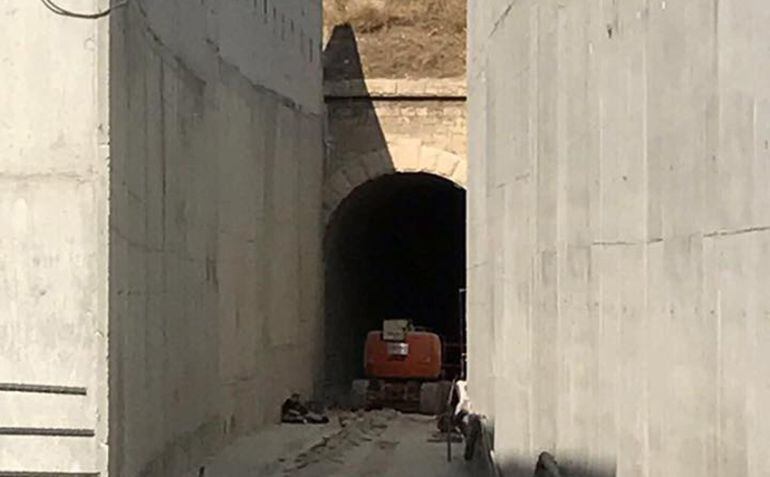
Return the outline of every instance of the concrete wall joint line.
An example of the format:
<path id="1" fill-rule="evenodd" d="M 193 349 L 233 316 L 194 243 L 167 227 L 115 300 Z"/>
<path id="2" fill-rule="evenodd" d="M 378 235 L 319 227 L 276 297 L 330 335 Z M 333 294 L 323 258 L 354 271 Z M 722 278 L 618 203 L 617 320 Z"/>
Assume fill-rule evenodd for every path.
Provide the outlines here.
<path id="1" fill-rule="evenodd" d="M 53 181 L 68 180 L 83 184 L 88 184 L 92 183 L 97 179 L 102 177 L 102 174 L 89 167 L 81 172 L 69 171 L 61 171 L 39 172 L 25 173 L 21 171 L 17 172 L 0 172 L 0 181 L 14 181 L 12 182 L 26 181 L 55 180 Z"/>
<path id="2" fill-rule="evenodd" d="M 590 246 L 608 247 L 617 246 L 631 246 L 646 245 L 658 243 L 665 241 L 663 238 L 651 238 L 651 239 L 640 241 L 595 241 L 590 244 Z"/>
<path id="3" fill-rule="evenodd" d="M 731 229 L 719 230 L 703 233 L 695 233 L 679 236 L 680 238 L 686 237 L 691 238 L 701 237 L 705 239 L 710 239 L 722 237 L 770 232 L 770 226 L 758 226 L 739 229 Z M 590 246 L 631 246 L 646 245 L 660 243 L 675 237 L 658 237 L 640 241 L 597 241 L 591 242 Z"/>
<path id="4" fill-rule="evenodd" d="M 337 100 L 348 99 L 376 99 L 398 101 L 398 100 L 435 99 L 448 101 L 465 100 L 467 95 L 467 84 L 465 78 L 428 78 L 417 80 L 378 78 L 374 79 L 330 81 L 324 83 L 324 98 Z"/>
<path id="5" fill-rule="evenodd" d="M 490 31 L 486 38 L 489 39 L 493 37 L 497 31 L 499 27 L 503 24 L 510 14 L 513 8 L 518 1 L 519 0 L 512 0 L 506 7 L 500 15 L 496 18 Z"/>
<path id="6" fill-rule="evenodd" d="M 77 386 L 45 385 L 37 384 L 14 383 L 0 383 L 0 392 L 28 393 L 31 394 L 49 394 L 70 395 L 87 396 L 87 387 Z"/>
<path id="7" fill-rule="evenodd" d="M 757 226 L 755 227 L 750 227 L 741 229 L 721 230 L 714 231 L 703 234 L 703 238 L 711 238 L 729 236 L 748 234 L 757 233 L 770 232 L 770 226 Z"/>

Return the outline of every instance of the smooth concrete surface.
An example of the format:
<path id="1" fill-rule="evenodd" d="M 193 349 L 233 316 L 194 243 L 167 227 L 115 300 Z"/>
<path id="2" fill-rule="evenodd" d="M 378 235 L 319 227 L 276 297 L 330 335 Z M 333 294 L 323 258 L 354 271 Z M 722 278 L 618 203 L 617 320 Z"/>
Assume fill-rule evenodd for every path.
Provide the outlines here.
<path id="1" fill-rule="evenodd" d="M 107 103 L 101 100 L 107 93 L 107 23 L 78 21 L 53 15 L 39 3 L 26 0 L 4 0 L 0 5 L 0 177 L 0 475 L 11 472 L 92 473 L 106 470 L 107 410 L 106 382 L 107 270 Z M 104 7 L 107 1 L 70 1 L 72 8 L 87 10 Z M 84 436 L 60 436 L 79 429 Z"/>
<path id="2" fill-rule="evenodd" d="M 551 451 L 572 475 L 663 476 L 763 476 L 770 467 L 770 415 L 764 407 L 770 401 L 768 337 L 770 333 L 770 206 L 770 10 L 764 0 L 576 2 L 492 0 L 470 3 L 469 282 L 470 391 L 476 409 L 494 418 L 496 455 L 506 475 L 517 475 L 516 468 L 530 469 L 540 451 Z"/>
<path id="3" fill-rule="evenodd" d="M 146 26 L 186 67 L 203 77 L 216 73 L 217 65 L 215 58 L 236 67 L 247 80 L 275 92 L 315 113 L 320 113 L 318 82 L 322 47 L 322 5 L 320 0 L 199 0 L 193 7 L 185 0 L 160 1 L 134 0 L 132 4 L 141 6 L 147 20 Z"/>
<path id="4" fill-rule="evenodd" d="M 110 16 L 95 21 L 57 16 L 35 1 L 8 0 L 0 8 L 0 77 L 0 227 L 0 450 L 0 472 L 178 476 L 236 437 L 278 420 L 281 400 L 291 392 L 313 395 L 321 369 L 323 106 L 321 82 L 321 1 L 130 1 L 115 8 Z M 80 13 L 107 9 L 108 1 L 72 0 L 64 6 Z"/>
<path id="5" fill-rule="evenodd" d="M 279 420 L 281 402 L 293 391 L 310 398 L 321 372 L 321 199 L 323 167 L 321 66 L 317 50 L 321 33 L 320 1 L 262 2 L 145 2 L 134 2 L 112 16 L 112 146 L 110 214 L 110 464 L 112 475 L 178 476 L 236 437 Z"/>

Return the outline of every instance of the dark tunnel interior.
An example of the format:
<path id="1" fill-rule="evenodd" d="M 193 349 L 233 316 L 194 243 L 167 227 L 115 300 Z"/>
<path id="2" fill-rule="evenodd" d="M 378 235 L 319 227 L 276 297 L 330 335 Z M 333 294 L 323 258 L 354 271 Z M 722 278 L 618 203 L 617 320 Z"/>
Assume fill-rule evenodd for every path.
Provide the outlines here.
<path id="1" fill-rule="evenodd" d="M 363 350 L 365 337 L 368 331 L 381 329 L 383 318 L 411 319 L 416 327 L 424 327 L 440 335 L 444 343 L 459 344 L 464 340 L 464 315 L 461 311 L 460 292 L 465 286 L 465 191 L 450 181 L 434 175 L 419 173 L 402 173 L 384 176 L 358 187 L 342 203 L 334 214 L 327 228 L 325 244 L 326 274 L 326 366 L 327 392 L 338 399 L 345 394 L 352 380 L 363 376 Z M 460 352 L 447 350 L 445 358 L 454 374 L 459 370 Z"/>

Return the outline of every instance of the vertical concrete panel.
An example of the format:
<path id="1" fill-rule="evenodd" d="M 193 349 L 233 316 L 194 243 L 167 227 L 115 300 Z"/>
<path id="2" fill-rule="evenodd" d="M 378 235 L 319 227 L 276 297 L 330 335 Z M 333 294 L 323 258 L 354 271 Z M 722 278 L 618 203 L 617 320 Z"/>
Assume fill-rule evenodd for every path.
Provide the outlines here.
<path id="1" fill-rule="evenodd" d="M 639 476 L 647 475 L 646 428 L 647 413 L 645 403 L 647 384 L 647 356 L 648 316 L 645 300 L 645 293 L 640 293 L 640 286 L 646 273 L 645 254 L 645 245 L 617 246 L 618 258 L 616 265 L 616 275 L 607 277 L 609 281 L 613 281 L 619 292 L 614 299 L 618 321 L 618 335 L 615 349 L 618 363 L 616 378 L 616 430 L 605 428 L 606 432 L 617 436 L 617 471 L 618 475 Z M 611 460 L 612 454 L 606 450 L 603 454 L 604 459 Z"/>
<path id="2" fill-rule="evenodd" d="M 486 154 L 490 156 L 505 154 L 509 156 L 509 161 L 491 164 L 484 177 L 488 203 L 496 205 L 490 211 L 490 221 L 488 233 L 491 254 L 487 257 L 492 299 L 490 312 L 492 348 L 499 351 L 490 364 L 493 377 L 493 405 L 495 413 L 506 416 L 499 431 L 512 436 L 511 440 L 497 450 L 502 454 L 530 451 L 528 441 L 530 404 L 529 393 L 524 383 L 528 382 L 531 369 L 529 361 L 520 357 L 529 347 L 529 307 L 530 301 L 529 290 L 520 290 L 512 264 L 529 268 L 530 264 L 517 262 L 516 251 L 502 245 L 514 241 L 524 247 L 527 231 L 525 223 L 517 223 L 513 210 L 526 207 L 526 203 L 514 203 L 517 199 L 522 197 L 522 184 L 514 184 L 513 178 L 520 171 L 525 173 L 528 168 L 526 155 L 513 155 L 514 135 L 504 122 L 499 121 L 502 111 L 510 111 L 520 106 L 522 80 L 502 74 L 501 65 L 490 64 L 489 69 L 495 73 L 489 76 L 487 99 L 498 97 L 497 101 L 487 101 L 485 105 L 487 112 L 486 134 L 490 137 Z M 499 26 L 501 34 L 512 42 L 526 37 L 526 32 L 517 31 L 514 24 L 504 21 Z M 517 49 L 517 54 L 527 54 L 527 43 L 523 42 Z M 516 94 L 502 97 L 501 92 L 510 91 L 517 86 Z M 493 54 L 501 53 L 499 47 Z M 515 401 L 518 406 L 510 406 Z"/>
<path id="3" fill-rule="evenodd" d="M 533 451 L 552 448 L 567 470 L 578 475 L 760 475 L 767 458 L 752 441 L 768 431 L 757 407 L 766 390 L 757 377 L 759 352 L 752 343 L 763 333 L 764 301 L 755 291 L 764 285 L 760 267 L 767 247 L 767 188 L 757 185 L 767 174 L 767 59 L 765 13 L 759 2 L 639 2 L 574 2 L 566 4 L 501 1 L 471 15 L 471 105 L 479 101 L 481 81 L 500 87 L 486 90 L 485 103 L 491 105 L 515 96 L 517 102 L 530 104 L 526 118 L 501 108 L 470 109 L 470 148 L 487 154 L 470 164 L 470 176 L 485 174 L 488 182 L 470 186 L 470 221 L 491 234 L 481 242 L 472 232 L 470 246 L 479 257 L 493 250 L 504 258 L 500 266 L 518 285 L 494 289 L 517 298 L 495 296 L 495 303 L 511 304 L 520 313 L 528 285 L 532 292 L 529 330 L 502 325 L 503 316 L 493 312 L 495 332 L 531 334 L 530 346 L 512 351 L 493 350 L 497 375 L 520 376 L 516 363 L 531 362 L 530 382 L 499 378 L 494 400 L 515 399 L 532 410 L 527 427 L 517 426 L 521 416 L 494 409 L 497 447 L 506 451 L 505 463 L 531 459 Z M 504 221 L 535 223 L 534 247 L 511 231 L 502 245 L 493 235 L 502 208 Z M 524 152 L 536 166 L 532 192 L 512 188 L 525 178 L 524 161 L 511 157 L 501 144 L 517 150 L 529 139 L 534 147 Z M 534 31 L 522 19 L 536 17 L 537 32 L 528 57 L 521 55 L 523 39 Z M 516 191 L 501 207 L 490 187 Z M 510 126 L 505 132 L 477 133 L 480 123 Z M 470 275 L 470 294 L 484 283 L 478 275 Z M 533 71 L 528 90 L 517 81 Z M 482 325 L 471 316 L 471 331 Z M 522 265 L 528 256 L 534 272 Z M 497 344 L 513 340 L 496 337 Z"/>
<path id="4" fill-rule="evenodd" d="M 746 408 L 751 350 L 748 337 L 750 316 L 753 306 L 752 288 L 743 285 L 753 279 L 754 268 L 750 264 L 756 260 L 754 244 L 751 236 L 739 236 L 717 239 L 715 245 L 718 260 L 717 279 L 719 284 L 717 317 L 718 333 L 717 354 L 718 378 L 718 400 L 719 404 L 716 434 L 720 455 L 714 475 L 736 472 L 748 476 L 747 434 L 747 423 Z"/>
<path id="5" fill-rule="evenodd" d="M 645 286 L 647 290 L 647 311 L 649 323 L 647 349 L 648 354 L 646 375 L 647 383 L 646 403 L 647 417 L 647 434 L 649 455 L 656 457 L 649 459 L 647 476 L 660 475 L 668 471 L 669 461 L 663 457 L 663 453 L 667 448 L 668 431 L 665 427 L 673 409 L 670 405 L 672 400 L 667 383 L 669 373 L 660 372 L 669 368 L 669 351 L 671 347 L 668 338 L 670 332 L 666 317 L 668 313 L 668 289 L 664 274 L 664 263 L 663 242 L 656 242 L 647 247 L 647 268 L 648 272 Z"/>
<path id="6" fill-rule="evenodd" d="M 262 40 L 278 45 L 250 2 L 205 1 L 198 5 L 134 3 L 112 15 L 116 30 L 113 49 L 115 164 L 112 173 L 111 307 L 116 331 L 112 364 L 112 471 L 121 475 L 181 475 L 231 439 L 278 419 L 280 403 L 291 390 L 309 397 L 313 387 L 313 365 L 309 351 L 320 344 L 320 230 L 321 179 L 317 171 L 322 167 L 320 63 L 287 46 L 298 38 L 286 36 L 281 48 L 257 52 Z M 320 3 L 300 1 L 280 6 L 284 15 L 296 15 L 295 27 L 320 34 Z M 216 54 L 222 44 L 227 54 Z"/>
<path id="7" fill-rule="evenodd" d="M 299 316 L 300 330 L 298 336 L 302 352 L 299 357 L 304 376 L 302 392 L 306 395 L 318 395 L 322 385 L 322 371 L 324 344 L 318 337 L 323 335 L 323 322 L 317 319 L 317 314 L 323 304 L 322 286 L 318 286 L 323 281 L 323 252 L 321 242 L 318 238 L 323 236 L 322 203 L 316 199 L 322 196 L 323 171 L 322 164 L 314 155 L 317 145 L 323 141 L 321 125 L 315 120 L 301 117 L 299 126 L 300 134 L 300 147 L 298 152 L 299 170 L 299 222 L 304 225 L 298 230 L 300 244 L 299 283 L 300 301 Z"/>
<path id="8" fill-rule="evenodd" d="M 750 356 L 747 370 L 748 376 L 747 405 L 746 412 L 748 416 L 746 440 L 747 450 L 747 476 L 761 476 L 770 466 L 770 457 L 762 443 L 767 441 L 770 434 L 770 417 L 763 409 L 764 405 L 770 397 L 770 382 L 764 378 L 769 370 L 770 362 L 767 358 L 766 344 L 770 334 L 770 298 L 766 292 L 770 283 L 766 271 L 770 265 L 770 247 L 764 235 L 752 235 L 754 252 L 753 261 L 748 264 L 752 269 L 754 280 L 752 303 L 753 307 L 748 316 L 748 325 L 747 334 Z"/>
<path id="9" fill-rule="evenodd" d="M 680 411 L 669 413 L 665 428 L 666 444 L 661 456 L 670 471 L 681 473 L 693 468 L 705 475 L 712 471 L 710 466 L 711 456 L 707 454 L 709 437 L 706 431 L 710 416 L 701 395 L 714 388 L 710 386 L 708 363 L 704 358 L 715 351 L 700 334 L 693 334 L 692 329 L 707 329 L 709 324 L 702 321 L 703 317 L 700 313 L 700 297 L 702 281 L 702 271 L 701 267 L 702 243 L 693 237 L 671 238 L 664 243 L 665 277 L 668 289 L 667 312 L 664 318 L 668 325 L 667 345 L 670 349 L 668 364 L 667 387 L 671 400 Z M 655 371 L 662 374 L 664 367 Z"/>
<path id="10" fill-rule="evenodd" d="M 487 135 L 487 117 L 486 113 L 488 86 L 477 64 L 486 62 L 486 55 L 472 55 L 468 75 L 475 79 L 469 83 L 469 113 L 478 119 L 469 126 L 468 135 L 478 139 L 469 143 L 468 158 L 477 161 L 478 166 L 469 170 L 468 179 L 468 187 L 478 191 L 474 196 L 468 196 L 468 215 L 467 226 L 468 248 L 468 282 L 477 285 L 468 289 L 467 296 L 468 333 L 467 337 L 468 353 L 468 373 L 469 387 L 474 393 L 474 408 L 483 413 L 491 413 L 491 388 L 487 382 L 490 375 L 492 353 L 483 352 L 491 347 L 492 333 L 492 318 L 489 313 L 489 278 L 487 274 L 487 263 L 489 251 L 487 243 L 487 205 L 485 156 L 488 143 L 482 139 Z M 469 25 L 479 25 L 482 9 L 471 1 L 468 6 L 468 17 Z M 469 38 L 469 51 L 474 49 L 473 38 Z"/>
<path id="11" fill-rule="evenodd" d="M 765 26 L 770 19 L 770 11 L 759 2 L 751 2 L 751 13 L 749 21 L 753 32 L 752 41 L 746 44 L 746 50 L 741 54 L 751 54 L 754 60 L 752 66 L 755 77 L 754 88 L 755 101 L 754 106 L 754 170 L 754 180 L 756 184 L 766 184 L 770 179 L 770 91 L 767 87 L 766 82 L 759 79 L 770 77 L 770 57 L 767 53 L 767 46 L 770 42 L 770 32 Z M 764 187 L 754 187 L 753 207 L 754 219 L 756 223 L 765 224 L 770 223 L 770 208 L 766 207 L 770 200 L 770 188 Z"/>
<path id="12" fill-rule="evenodd" d="M 557 276 L 558 284 L 558 341 L 561 352 L 558 370 L 560 376 L 558 393 L 560 422 L 570 423 L 559 431 L 557 448 L 565 465 L 577 472 L 585 472 L 591 465 L 584 456 L 591 455 L 595 444 L 582 436 L 594 434 L 595 410 L 592 404 L 595 400 L 597 363 L 594 353 L 599 337 L 596 325 L 592 322 L 588 302 L 590 298 L 588 277 L 590 260 L 590 250 L 586 247 L 576 247 L 570 246 L 562 250 L 558 258 Z"/>
<path id="13" fill-rule="evenodd" d="M 0 15 L 0 75 L 3 79 L 0 98 L 0 315 L 0 473 L 23 474 L 83 472 L 90 473 L 105 471 L 107 432 L 106 364 L 107 346 L 107 206 L 109 146 L 106 136 L 109 105 L 103 100 L 108 90 L 106 71 L 108 28 L 103 22 L 81 22 L 55 15 L 38 2 L 4 1 Z M 85 429 L 83 438 L 35 435 L 43 428 L 63 434 L 72 429 Z M 89 2 L 88 7 L 102 6 L 102 2 Z M 85 7 L 80 1 L 73 8 Z"/>
<path id="14" fill-rule="evenodd" d="M 299 290 L 296 285 L 299 271 L 299 240 L 297 219 L 299 200 L 299 163 L 295 133 L 298 129 L 298 123 L 289 110 L 279 106 L 276 131 L 277 139 L 272 174 L 273 194 L 269 228 L 271 236 L 271 248 L 276 251 L 269 263 L 269 274 L 268 283 L 272 290 L 268 307 L 270 326 L 271 345 L 289 344 L 299 331 L 298 315 Z"/>
<path id="15" fill-rule="evenodd" d="M 753 222 L 752 211 L 754 203 L 752 199 L 757 188 L 767 189 L 758 183 L 753 164 L 756 82 L 760 79 L 755 75 L 756 57 L 752 54 L 753 43 L 762 41 L 752 26 L 754 16 L 758 14 L 752 2 L 719 2 L 717 26 L 718 38 L 717 52 L 719 109 L 718 148 L 711 160 L 714 164 L 717 177 L 714 186 L 723 193 L 708 195 L 709 208 L 715 216 L 710 222 L 711 230 L 739 229 L 749 227 Z"/>
<path id="16" fill-rule="evenodd" d="M 620 325 L 621 319 L 618 301 L 623 290 L 619 268 L 621 264 L 622 248 L 615 246 L 596 246 L 591 249 L 591 276 L 593 296 L 593 315 L 597 336 L 597 346 L 594 360 L 596 368 L 595 376 L 596 398 L 605 404 L 597 412 L 598 421 L 594 423 L 595 429 L 590 435 L 595 439 L 594 459 L 590 461 L 584 458 L 584 464 L 597 466 L 600 458 L 610 458 L 617 452 L 620 438 L 617 430 L 619 414 L 619 389 L 616 382 L 621 366 L 619 360 Z"/>

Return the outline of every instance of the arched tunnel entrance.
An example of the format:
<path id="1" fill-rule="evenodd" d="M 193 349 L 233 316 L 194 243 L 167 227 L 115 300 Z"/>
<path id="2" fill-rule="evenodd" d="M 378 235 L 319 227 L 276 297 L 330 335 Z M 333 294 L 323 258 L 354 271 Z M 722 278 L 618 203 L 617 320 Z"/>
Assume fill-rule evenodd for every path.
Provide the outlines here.
<path id="1" fill-rule="evenodd" d="M 460 292 L 465 286 L 465 216 L 465 191 L 453 182 L 435 175 L 422 173 L 398 173 L 377 178 L 358 187 L 343 201 L 335 212 L 326 230 L 325 247 L 326 362 L 325 369 L 328 399 L 344 402 L 352 380 L 363 376 L 363 353 L 365 337 L 369 331 L 381 329 L 383 319 L 411 319 L 417 327 L 424 327 L 440 335 L 446 346 L 444 354 L 448 380 L 460 371 L 460 345 L 464 346 L 464 314 L 461 309 Z"/>

